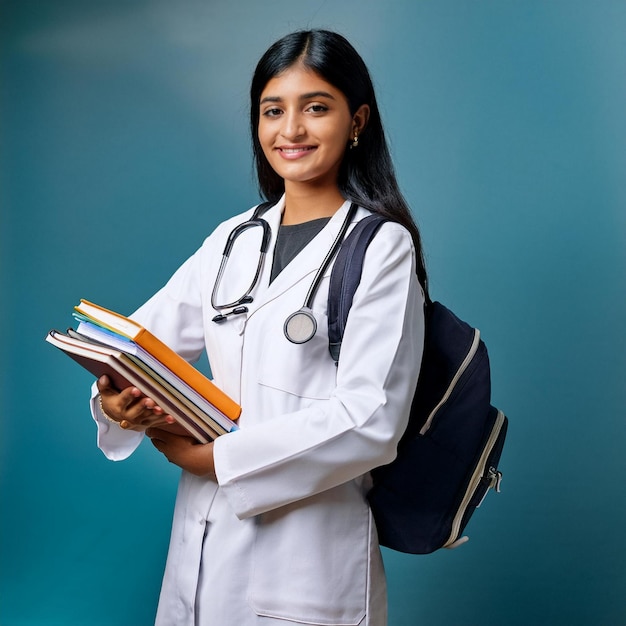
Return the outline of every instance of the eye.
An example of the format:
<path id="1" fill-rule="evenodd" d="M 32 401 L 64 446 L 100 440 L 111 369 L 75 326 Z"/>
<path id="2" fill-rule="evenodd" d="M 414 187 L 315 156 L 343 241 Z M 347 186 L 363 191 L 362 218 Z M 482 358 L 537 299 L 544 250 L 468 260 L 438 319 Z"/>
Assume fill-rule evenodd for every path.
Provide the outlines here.
<path id="1" fill-rule="evenodd" d="M 325 112 L 328 111 L 328 107 L 325 105 L 317 103 L 308 106 L 306 110 L 314 114 L 320 114 Z"/>
<path id="2" fill-rule="evenodd" d="M 279 116 L 282 112 L 282 110 L 274 107 L 275 108 L 270 108 L 263 111 L 262 115 L 266 117 L 275 117 Z"/>

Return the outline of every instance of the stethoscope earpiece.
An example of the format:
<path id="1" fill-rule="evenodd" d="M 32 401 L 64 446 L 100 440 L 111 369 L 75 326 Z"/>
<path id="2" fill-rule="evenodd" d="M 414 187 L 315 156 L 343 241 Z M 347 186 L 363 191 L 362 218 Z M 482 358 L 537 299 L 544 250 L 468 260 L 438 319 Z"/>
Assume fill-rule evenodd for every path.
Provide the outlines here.
<path id="1" fill-rule="evenodd" d="M 228 316 L 246 313 L 248 312 L 248 308 L 244 306 L 240 306 L 235 308 L 231 311 L 226 313 L 216 315 L 211 320 L 216 323 L 221 323 L 227 320 Z M 252 298 L 250 296 L 245 302 L 252 302 Z"/>
<path id="2" fill-rule="evenodd" d="M 302 307 L 301 309 L 289 315 L 284 324 L 284 334 L 289 341 L 295 344 L 300 344 L 305 343 L 312 339 L 317 330 L 317 322 L 310 308 Z"/>

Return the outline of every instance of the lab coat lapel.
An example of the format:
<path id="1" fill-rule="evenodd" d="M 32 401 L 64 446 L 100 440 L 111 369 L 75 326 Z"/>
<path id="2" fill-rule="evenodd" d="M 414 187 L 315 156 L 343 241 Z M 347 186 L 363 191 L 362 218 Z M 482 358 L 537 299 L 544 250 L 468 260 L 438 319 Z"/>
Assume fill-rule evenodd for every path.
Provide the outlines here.
<path id="1" fill-rule="evenodd" d="M 312 281 L 317 271 L 331 247 L 342 225 L 351 203 L 347 200 L 333 216 L 327 225 L 318 234 L 281 272 L 270 285 L 269 282 L 278 229 L 285 200 L 282 201 L 265 214 L 272 230 L 272 238 L 262 273 L 261 284 L 267 288 L 262 289 L 255 300 L 254 306 L 250 306 L 250 315 L 275 298 L 281 295 L 305 278 Z"/>

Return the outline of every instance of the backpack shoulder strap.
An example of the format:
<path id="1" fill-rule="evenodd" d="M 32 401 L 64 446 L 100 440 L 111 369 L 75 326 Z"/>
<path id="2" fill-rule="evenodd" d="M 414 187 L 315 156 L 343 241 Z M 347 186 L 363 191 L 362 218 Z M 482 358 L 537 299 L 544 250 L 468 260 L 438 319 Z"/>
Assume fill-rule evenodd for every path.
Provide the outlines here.
<path id="1" fill-rule="evenodd" d="M 354 294 L 360 282 L 365 252 L 371 241 L 382 224 L 389 219 L 377 214 L 372 214 L 358 222 L 343 242 L 332 269 L 328 297 L 328 319 L 329 351 L 336 364 L 339 359 L 342 339 L 349 311 L 352 304 Z"/>

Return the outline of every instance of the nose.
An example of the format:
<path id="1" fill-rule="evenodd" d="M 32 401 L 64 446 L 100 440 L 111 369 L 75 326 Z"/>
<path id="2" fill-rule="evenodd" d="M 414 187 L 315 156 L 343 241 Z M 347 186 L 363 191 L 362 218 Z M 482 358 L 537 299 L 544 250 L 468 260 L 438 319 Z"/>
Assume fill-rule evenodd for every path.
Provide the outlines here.
<path id="1" fill-rule="evenodd" d="M 306 131 L 301 117 L 298 112 L 292 111 L 285 114 L 283 118 L 283 125 L 280 133 L 288 140 L 293 141 L 299 139 L 306 134 Z"/>

